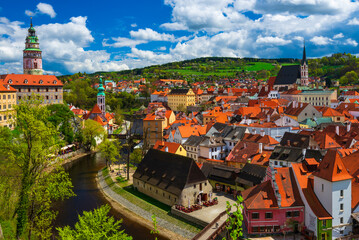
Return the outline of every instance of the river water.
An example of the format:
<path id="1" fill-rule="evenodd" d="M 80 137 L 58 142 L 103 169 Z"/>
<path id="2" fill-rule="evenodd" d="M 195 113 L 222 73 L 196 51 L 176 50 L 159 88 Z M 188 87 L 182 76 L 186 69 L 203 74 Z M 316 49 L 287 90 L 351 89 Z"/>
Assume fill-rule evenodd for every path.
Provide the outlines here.
<path id="1" fill-rule="evenodd" d="M 98 171 L 105 166 L 105 162 L 100 156 L 100 154 L 92 154 L 94 155 L 82 157 L 75 162 L 65 166 L 71 178 L 74 187 L 73 190 L 77 196 L 73 197 L 69 199 L 55 204 L 54 209 L 59 212 L 58 216 L 55 222 L 55 227 L 62 227 L 68 225 L 72 227 L 78 220 L 78 214 L 82 214 L 83 211 L 89 211 L 104 204 L 109 204 L 107 200 L 103 196 L 101 192 L 97 187 L 96 178 Z M 133 221 L 126 216 L 119 213 L 111 208 L 110 215 L 117 219 L 123 219 L 122 227 L 128 235 L 132 236 L 134 240 L 141 240 L 154 239 L 154 236 L 150 234 L 150 230 L 139 224 Z M 163 240 L 165 239 L 159 238 L 157 238 Z"/>

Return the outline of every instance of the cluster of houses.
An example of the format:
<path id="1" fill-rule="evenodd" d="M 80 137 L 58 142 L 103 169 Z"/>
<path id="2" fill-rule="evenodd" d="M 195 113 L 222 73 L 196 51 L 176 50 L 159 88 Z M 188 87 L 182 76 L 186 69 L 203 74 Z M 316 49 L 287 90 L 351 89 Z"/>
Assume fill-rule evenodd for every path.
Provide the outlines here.
<path id="1" fill-rule="evenodd" d="M 344 91 L 338 97 L 336 90 L 325 89 L 308 76 L 308 68 L 304 50 L 302 65 L 283 66 L 277 77 L 271 77 L 267 83 L 259 83 L 251 88 L 246 86 L 250 81 L 239 83 L 238 87 L 222 88 L 213 85 L 203 90 L 197 86 L 154 91 L 143 122 L 144 142 L 151 147 L 134 175 L 134 186 L 141 191 L 167 204 L 194 204 L 199 198 L 205 198 L 215 191 L 220 191 L 234 196 L 241 195 L 244 200 L 244 221 L 248 234 L 266 234 L 299 231 L 311 239 L 333 239 L 349 235 L 359 234 L 359 134 L 359 94 L 354 91 Z M 178 106 L 185 107 L 186 111 L 179 110 Z"/>

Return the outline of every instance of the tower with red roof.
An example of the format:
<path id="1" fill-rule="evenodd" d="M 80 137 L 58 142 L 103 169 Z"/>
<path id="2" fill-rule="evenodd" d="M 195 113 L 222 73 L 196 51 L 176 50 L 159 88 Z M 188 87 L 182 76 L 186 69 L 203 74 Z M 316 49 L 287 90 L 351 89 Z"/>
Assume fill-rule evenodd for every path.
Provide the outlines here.
<path id="1" fill-rule="evenodd" d="M 333 217 L 332 224 L 332 238 L 335 239 L 348 234 L 352 231 L 351 221 L 352 177 L 348 172 L 340 156 L 336 150 L 328 150 L 328 151 L 318 168 L 317 172 L 313 173 L 314 179 L 314 191 L 319 200 L 328 213 Z"/>

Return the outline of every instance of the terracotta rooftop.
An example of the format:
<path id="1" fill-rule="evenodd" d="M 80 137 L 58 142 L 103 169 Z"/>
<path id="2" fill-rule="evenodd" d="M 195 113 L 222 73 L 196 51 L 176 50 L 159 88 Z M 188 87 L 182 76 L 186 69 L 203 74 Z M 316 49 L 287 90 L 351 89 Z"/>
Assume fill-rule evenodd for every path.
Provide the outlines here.
<path id="1" fill-rule="evenodd" d="M 8 74 L 4 75 L 0 75 L 0 83 L 5 84 L 9 84 L 13 86 L 22 86 L 26 85 L 31 86 L 37 85 L 35 86 L 63 86 L 62 82 L 55 76 L 53 75 L 40 75 L 20 74 Z"/>
<path id="2" fill-rule="evenodd" d="M 247 209 L 252 209 L 273 208 L 278 208 L 278 204 L 270 180 L 269 180 L 257 185 L 252 187 L 241 192 L 241 194 L 244 200 L 244 204 Z"/>
<path id="3" fill-rule="evenodd" d="M 326 180 L 332 182 L 347 180 L 352 179 L 352 177 L 348 172 L 339 154 L 336 150 L 328 150 L 328 151 L 324 157 L 317 170 L 313 175 Z"/>

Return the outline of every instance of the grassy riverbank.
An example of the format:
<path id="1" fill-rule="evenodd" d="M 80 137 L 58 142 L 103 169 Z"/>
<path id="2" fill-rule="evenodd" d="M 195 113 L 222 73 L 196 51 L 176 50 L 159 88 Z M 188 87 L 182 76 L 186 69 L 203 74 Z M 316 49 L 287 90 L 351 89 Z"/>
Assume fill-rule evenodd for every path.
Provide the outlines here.
<path id="1" fill-rule="evenodd" d="M 201 229 L 201 228 L 185 222 L 179 219 L 175 216 L 170 213 L 170 207 L 133 189 L 132 185 L 130 185 L 126 182 L 119 183 L 115 183 L 109 175 L 109 170 L 106 168 L 102 170 L 102 173 L 107 185 L 115 192 L 120 195 L 124 198 L 133 203 L 136 203 L 136 205 L 146 211 L 156 215 L 158 217 L 168 222 L 194 233 L 198 233 Z"/>

